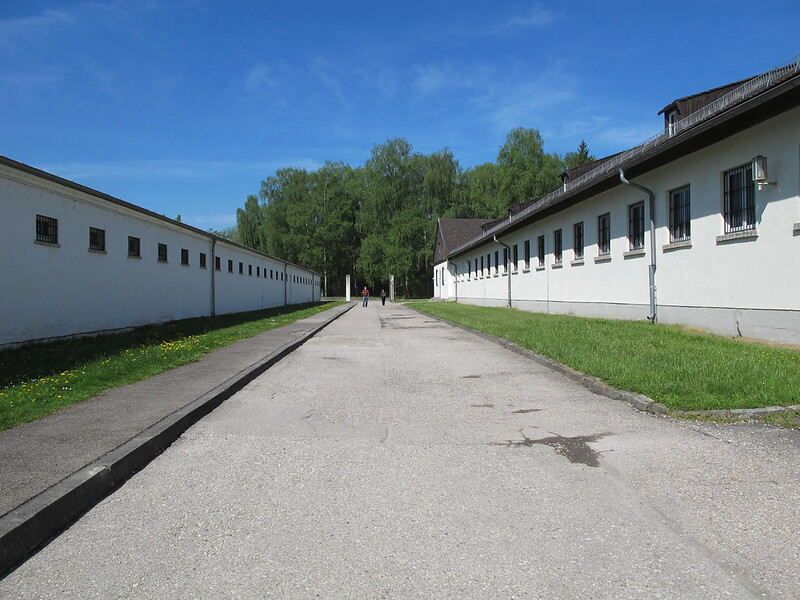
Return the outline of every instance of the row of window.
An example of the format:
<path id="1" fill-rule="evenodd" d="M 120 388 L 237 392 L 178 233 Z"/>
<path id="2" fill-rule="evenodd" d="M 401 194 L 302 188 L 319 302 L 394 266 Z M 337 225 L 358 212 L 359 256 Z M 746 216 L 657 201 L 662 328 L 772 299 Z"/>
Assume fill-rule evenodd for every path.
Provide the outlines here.
<path id="1" fill-rule="evenodd" d="M 723 215 L 726 234 L 755 229 L 755 186 L 752 175 L 752 163 L 723 172 Z M 670 243 L 687 241 L 691 239 L 690 185 L 686 185 L 669 191 L 669 224 Z M 628 246 L 631 251 L 644 249 L 645 215 L 644 201 L 628 206 Z M 598 252 L 601 257 L 611 253 L 611 217 L 609 212 L 598 216 L 597 223 Z M 492 253 L 485 256 L 467 261 L 467 277 L 490 274 L 492 267 Z M 584 257 L 584 222 L 573 224 L 573 251 L 575 261 Z M 559 227 L 553 233 L 553 244 L 554 264 L 562 264 L 563 253 L 562 231 Z M 545 235 L 537 237 L 537 255 L 539 267 L 543 267 L 545 260 Z M 526 240 L 524 244 L 524 269 L 530 269 L 530 241 Z M 518 263 L 518 245 L 514 244 L 511 271 L 516 271 Z M 494 251 L 494 273 L 499 275 L 499 251 Z M 504 248 L 503 264 L 507 263 L 507 252 Z"/>
<path id="2" fill-rule="evenodd" d="M 36 242 L 48 244 L 58 244 L 58 219 L 43 215 L 36 215 Z M 95 252 L 106 252 L 106 230 L 94 227 L 89 227 L 89 250 Z M 128 258 L 141 258 L 141 239 L 134 236 L 128 236 Z M 267 267 L 256 266 L 256 277 L 262 277 L 267 278 L 267 271 L 269 271 L 269 278 L 281 281 L 285 279 L 285 273 L 276 269 L 267 269 Z M 164 263 L 168 262 L 168 246 L 164 243 L 157 243 L 157 261 Z M 291 274 L 291 282 L 301 284 L 312 284 L 312 278 Z M 182 248 L 180 252 L 182 266 L 190 266 L 190 255 L 188 249 Z M 207 253 L 199 252 L 199 268 L 203 269 L 207 268 Z M 228 258 L 227 263 L 228 272 L 234 273 L 234 261 Z M 215 259 L 215 270 L 221 271 L 221 259 L 218 255 Z M 238 262 L 238 274 L 244 274 L 244 262 Z M 248 264 L 248 275 L 253 276 L 253 264 Z"/>

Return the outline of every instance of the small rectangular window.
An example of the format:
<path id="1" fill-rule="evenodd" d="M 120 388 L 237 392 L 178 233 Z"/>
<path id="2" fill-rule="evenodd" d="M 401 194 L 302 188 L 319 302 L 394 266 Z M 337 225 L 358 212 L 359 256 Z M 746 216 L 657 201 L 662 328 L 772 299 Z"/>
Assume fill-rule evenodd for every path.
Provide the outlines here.
<path id="1" fill-rule="evenodd" d="M 494 270 L 495 275 L 499 275 L 499 251 L 495 251 L 494 254 L 494 260 L 495 272 Z"/>
<path id="2" fill-rule="evenodd" d="M 205 269 L 206 267 L 206 254 L 204 253 L 200 253 L 199 256 L 199 267 Z"/>
<path id="3" fill-rule="evenodd" d="M 482 255 L 480 258 L 480 276 L 483 277 L 484 275 L 484 258 Z"/>
<path id="4" fill-rule="evenodd" d="M 273 271 L 274 270 L 270 269 L 269 274 L 269 278 L 272 279 L 273 279 Z"/>
<path id="5" fill-rule="evenodd" d="M 239 274 L 243 274 L 244 273 L 243 268 L 243 262 L 239 262 L 238 266 L 238 270 Z"/>
<path id="6" fill-rule="evenodd" d="M 158 258 L 158 262 L 167 262 L 168 258 L 168 252 L 167 245 L 162 243 L 158 243 L 158 250 L 157 254 Z"/>
<path id="7" fill-rule="evenodd" d="M 215 269 L 216 271 L 220 271 L 221 269 L 221 258 L 217 256 L 215 256 Z"/>
<path id="8" fill-rule="evenodd" d="M 261 276 L 261 270 L 260 266 L 257 266 L 256 272 L 256 276 L 259 277 Z"/>
<path id="9" fill-rule="evenodd" d="M 472 273 L 472 262 L 470 258 L 467 262 L 467 278 L 470 279 L 471 279 Z"/>
<path id="10" fill-rule="evenodd" d="M 230 258 L 227 262 L 228 270 L 229 273 L 233 273 L 233 262 Z"/>
<path id="11" fill-rule="evenodd" d="M 491 254 L 487 252 L 486 259 L 486 275 L 488 278 L 491 274 Z"/>
<path id="12" fill-rule="evenodd" d="M 573 251 L 574 259 L 581 259 L 584 255 L 584 226 L 583 222 L 578 222 L 573 225 Z"/>
<path id="13" fill-rule="evenodd" d="M 685 241 L 691 239 L 690 197 L 690 188 L 688 185 L 669 192 L 669 220 L 670 242 L 674 242 Z"/>
<path id="14" fill-rule="evenodd" d="M 504 247 L 503 252 L 503 260 L 504 274 L 509 272 L 509 262 L 508 249 Z"/>
<path id="15" fill-rule="evenodd" d="M 644 245 L 644 201 L 630 205 L 628 209 L 629 225 L 628 232 L 629 250 L 643 249 Z"/>
<path id="16" fill-rule="evenodd" d="M 524 269 L 526 270 L 530 269 L 530 259 L 531 255 L 530 240 L 525 240 L 524 245 Z"/>
<path id="17" fill-rule="evenodd" d="M 248 275 L 251 276 L 253 275 L 252 265 L 250 263 L 248 266 Z"/>
<path id="18" fill-rule="evenodd" d="M 724 211 L 725 233 L 755 229 L 755 186 L 752 176 L 752 163 L 725 172 L 723 176 L 724 184 Z"/>
<path id="19" fill-rule="evenodd" d="M 189 266 L 189 250 L 184 248 L 182 249 L 181 250 L 181 265 L 185 266 Z"/>
<path id="20" fill-rule="evenodd" d="M 553 234 L 554 240 L 553 244 L 554 262 L 557 264 L 561 264 L 563 256 L 562 237 L 562 229 L 556 229 Z"/>
<path id="21" fill-rule="evenodd" d="M 36 241 L 45 243 L 54 244 L 58 244 L 58 220 L 54 218 L 36 214 Z"/>
<path id="22" fill-rule="evenodd" d="M 106 248 L 105 234 L 105 230 L 93 227 L 89 227 L 89 251 L 105 252 Z"/>
<path id="23" fill-rule="evenodd" d="M 512 271 L 516 271 L 518 267 L 518 259 L 519 261 L 518 252 L 518 244 L 514 244 L 513 247 L 513 252 Z"/>
<path id="24" fill-rule="evenodd" d="M 141 258 L 140 246 L 141 245 L 140 238 L 132 236 L 128 236 L 128 257 L 133 258 Z"/>
<path id="25" fill-rule="evenodd" d="M 537 239 L 537 247 L 538 267 L 545 267 L 545 235 L 540 235 Z"/>
<path id="26" fill-rule="evenodd" d="M 610 237 L 610 213 L 606 213 L 598 217 L 598 249 L 600 255 L 610 254 L 610 246 L 611 242 Z"/>

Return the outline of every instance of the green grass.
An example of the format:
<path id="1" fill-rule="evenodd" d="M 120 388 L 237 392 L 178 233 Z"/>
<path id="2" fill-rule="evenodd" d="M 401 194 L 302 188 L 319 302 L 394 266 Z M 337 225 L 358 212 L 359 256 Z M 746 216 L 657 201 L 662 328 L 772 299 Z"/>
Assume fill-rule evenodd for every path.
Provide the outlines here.
<path id="1" fill-rule="evenodd" d="M 205 354 L 232 343 L 310 316 L 341 304 L 341 302 L 329 302 L 321 304 L 310 304 L 207 318 L 188 319 L 159 325 L 141 327 L 129 332 L 32 345 L 0 352 L 0 430 L 37 419 L 69 405 L 92 397 L 108 389 L 141 380 L 181 365 L 196 361 Z"/>
<path id="2" fill-rule="evenodd" d="M 691 331 L 679 326 L 652 325 L 646 322 L 593 319 L 559 315 L 546 315 L 514 310 L 473 306 L 450 302 L 409 302 L 414 309 L 512 341 L 518 345 L 554 359 L 584 373 L 600 378 L 614 387 L 643 394 L 675 410 L 699 410 L 761 407 L 765 406 L 800 404 L 800 352 L 792 349 L 747 342 Z"/>

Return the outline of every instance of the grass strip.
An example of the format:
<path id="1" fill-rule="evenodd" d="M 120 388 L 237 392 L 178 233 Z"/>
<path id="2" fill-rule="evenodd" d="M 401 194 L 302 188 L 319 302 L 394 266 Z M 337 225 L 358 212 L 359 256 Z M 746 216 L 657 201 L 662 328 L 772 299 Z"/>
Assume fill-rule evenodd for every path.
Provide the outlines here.
<path id="1" fill-rule="evenodd" d="M 749 342 L 693 331 L 680 326 L 653 324 L 642 321 L 609 320 L 537 313 L 448 302 L 416 301 L 407 304 L 422 312 L 508 340 L 520 346 L 556 360 L 586 374 L 598 377 L 614 387 L 643 394 L 675 410 L 695 410 L 752 408 L 800 403 L 800 353 L 796 350 Z"/>
<path id="2" fill-rule="evenodd" d="M 25 346 L 0 352 L 0 430 L 37 419 L 69 405 L 92 397 L 108 389 L 142 380 L 168 370 L 197 360 L 207 353 L 235 342 L 313 315 L 339 305 L 344 302 L 325 302 L 213 317 L 189 319 L 137 328 L 128 332 Z"/>

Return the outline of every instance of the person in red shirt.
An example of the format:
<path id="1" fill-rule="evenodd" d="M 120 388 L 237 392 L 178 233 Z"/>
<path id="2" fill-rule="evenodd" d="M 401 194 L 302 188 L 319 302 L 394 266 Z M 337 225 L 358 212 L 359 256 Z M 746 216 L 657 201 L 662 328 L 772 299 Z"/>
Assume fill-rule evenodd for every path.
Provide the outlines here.
<path id="1" fill-rule="evenodd" d="M 363 308 L 368 306 L 369 296 L 369 291 L 368 289 L 365 285 L 361 293 L 362 297 L 362 304 Z"/>

